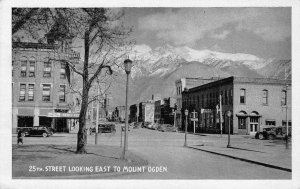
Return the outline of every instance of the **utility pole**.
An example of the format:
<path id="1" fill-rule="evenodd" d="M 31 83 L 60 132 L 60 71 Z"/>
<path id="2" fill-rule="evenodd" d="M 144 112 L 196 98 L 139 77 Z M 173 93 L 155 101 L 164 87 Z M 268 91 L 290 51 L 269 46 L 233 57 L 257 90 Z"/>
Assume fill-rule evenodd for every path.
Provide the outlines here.
<path id="1" fill-rule="evenodd" d="M 229 111 L 231 110 L 227 111 L 228 121 L 228 143 L 227 148 L 230 148 L 231 147 L 230 142 L 230 123 L 231 115 L 231 111 Z"/>
<path id="2" fill-rule="evenodd" d="M 286 91 L 286 138 L 285 136 L 286 140 L 286 149 L 290 148 L 289 147 L 289 143 L 288 145 L 289 141 L 289 138 L 288 133 L 289 135 L 288 124 L 288 91 L 287 76 L 287 72 L 285 67 L 285 75 Z"/>
<path id="3" fill-rule="evenodd" d="M 95 144 L 98 144 L 98 131 L 99 117 L 99 103 L 100 89 L 99 83 L 98 82 L 97 93 L 97 103 L 96 118 L 96 126 L 95 130 L 96 128 L 95 137 Z"/>

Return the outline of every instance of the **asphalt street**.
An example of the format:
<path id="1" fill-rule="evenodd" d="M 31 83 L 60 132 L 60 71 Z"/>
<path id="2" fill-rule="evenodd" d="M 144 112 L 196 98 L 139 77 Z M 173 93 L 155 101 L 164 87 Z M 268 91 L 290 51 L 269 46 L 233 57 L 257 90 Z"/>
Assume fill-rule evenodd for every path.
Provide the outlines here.
<path id="1" fill-rule="evenodd" d="M 284 171 L 253 164 L 197 150 L 184 147 L 184 133 L 177 133 L 161 132 L 154 130 L 144 129 L 130 129 L 129 136 L 128 149 L 148 161 L 150 165 L 167 167 L 167 172 L 158 173 L 160 172 L 150 173 L 150 172 L 125 175 L 111 178 L 121 179 L 125 178 L 138 179 L 291 179 L 291 172 Z M 199 135 L 188 134 L 188 146 L 195 146 L 200 145 L 204 142 L 211 144 L 215 142 L 219 142 L 219 136 Z M 117 146 L 121 146 L 121 137 L 119 127 L 117 127 L 117 132 L 115 135 L 105 134 L 100 135 L 98 143 L 108 145 Z M 262 143 L 267 146 L 270 141 L 262 141 L 254 139 L 238 137 L 232 141 L 253 143 L 253 145 L 259 145 Z M 94 142 L 92 137 L 88 138 L 90 142 Z M 282 148 L 283 145 L 280 142 L 278 148 Z M 223 136 L 222 140 L 225 141 L 226 136 Z M 224 146 L 226 146 L 227 142 L 224 142 Z"/>
<path id="2" fill-rule="evenodd" d="M 148 161 L 149 165 L 154 170 L 150 170 L 128 174 L 109 175 L 105 178 L 112 179 L 247 179 L 291 179 L 292 173 L 285 171 L 259 165 L 234 159 L 189 148 L 183 146 L 184 142 L 184 133 L 172 132 L 162 132 L 154 130 L 150 130 L 145 128 L 133 129 L 131 128 L 129 134 L 128 150 Z M 55 133 L 53 136 L 45 138 L 37 137 L 24 137 L 24 144 L 51 144 L 76 146 L 77 134 L 63 134 Z M 227 146 L 225 135 L 221 138 L 217 135 L 198 135 L 188 134 L 187 139 L 188 146 L 195 146 L 204 144 L 213 146 L 215 144 Z M 259 150 L 266 150 L 270 148 L 275 149 L 283 149 L 284 144 L 280 143 L 273 143 L 271 148 L 271 142 L 237 136 L 232 136 L 232 143 L 239 143 L 250 144 L 253 146 L 265 146 Z M 103 133 L 98 135 L 98 145 L 112 146 L 121 148 L 121 140 L 120 125 L 116 125 L 117 133 Z M 88 145 L 95 146 L 95 135 L 88 135 Z M 16 137 L 13 137 L 13 144 L 16 144 Z M 92 177 L 97 179 L 97 174 Z M 243 153 L 243 151 L 239 151 L 236 153 Z M 104 176 L 99 175 L 99 179 Z"/>

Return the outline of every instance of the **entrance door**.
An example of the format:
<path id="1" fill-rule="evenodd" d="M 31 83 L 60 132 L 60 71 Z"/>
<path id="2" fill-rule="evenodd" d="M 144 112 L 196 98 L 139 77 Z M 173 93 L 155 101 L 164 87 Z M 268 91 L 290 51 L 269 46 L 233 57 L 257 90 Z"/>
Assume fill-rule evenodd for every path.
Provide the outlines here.
<path id="1" fill-rule="evenodd" d="M 259 117 L 250 117 L 250 135 L 255 135 L 258 130 Z"/>

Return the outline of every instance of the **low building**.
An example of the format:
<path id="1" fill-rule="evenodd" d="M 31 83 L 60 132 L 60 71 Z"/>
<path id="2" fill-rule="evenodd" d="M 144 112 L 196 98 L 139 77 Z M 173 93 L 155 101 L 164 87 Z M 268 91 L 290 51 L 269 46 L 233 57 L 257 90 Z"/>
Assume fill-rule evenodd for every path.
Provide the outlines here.
<path id="1" fill-rule="evenodd" d="M 288 117 L 288 123 L 291 127 L 291 81 L 262 78 L 253 78 L 229 77 L 224 79 L 223 79 L 195 87 L 185 91 L 182 93 L 183 105 L 182 110 L 186 109 L 190 112 L 195 111 L 200 115 L 196 124 L 196 132 L 203 132 L 220 133 L 220 117 L 216 108 L 221 102 L 222 106 L 222 113 L 223 133 L 228 131 L 229 118 L 227 115 L 228 110 L 232 112 L 232 116 L 230 117 L 231 133 L 236 134 L 250 134 L 258 131 L 265 126 L 286 126 L 286 114 Z M 188 130 L 193 131 L 192 123 L 188 118 Z"/>

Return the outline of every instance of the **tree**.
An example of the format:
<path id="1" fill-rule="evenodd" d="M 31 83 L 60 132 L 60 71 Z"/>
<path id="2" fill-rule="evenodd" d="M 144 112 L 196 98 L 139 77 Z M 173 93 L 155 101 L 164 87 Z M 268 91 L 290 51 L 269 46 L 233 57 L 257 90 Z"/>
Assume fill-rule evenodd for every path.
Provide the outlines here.
<path id="1" fill-rule="evenodd" d="M 66 71 L 69 76 L 68 70 L 72 70 L 82 78 L 82 83 L 81 92 L 77 91 L 81 98 L 81 106 L 79 118 L 79 129 L 77 137 L 77 149 L 76 153 L 82 154 L 86 153 L 87 134 L 86 125 L 86 114 L 89 103 L 99 98 L 95 97 L 90 97 L 89 93 L 92 88 L 95 81 L 100 81 L 113 73 L 113 69 L 120 68 L 120 64 L 124 58 L 130 44 L 126 42 L 126 38 L 132 30 L 129 28 L 125 28 L 121 20 L 124 14 L 121 9 L 91 8 L 82 8 L 78 9 L 66 8 L 60 8 L 22 9 L 17 8 L 13 10 L 13 28 L 12 32 L 16 35 L 20 31 L 26 31 L 32 37 L 40 42 L 46 42 L 52 44 L 61 42 L 68 46 L 69 49 L 75 49 L 77 45 L 82 44 L 81 49 L 83 49 L 83 61 L 77 65 L 64 56 L 57 52 L 57 56 L 52 60 L 58 62 L 64 62 L 66 65 Z"/>

